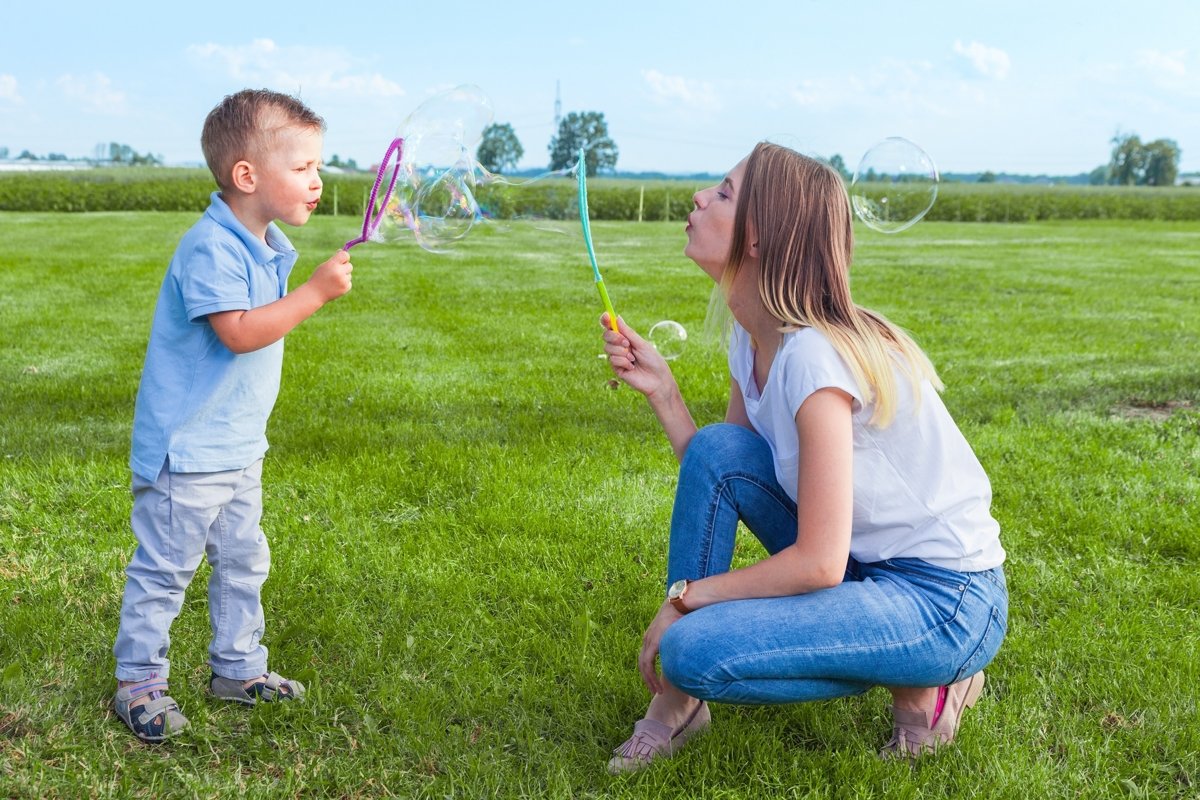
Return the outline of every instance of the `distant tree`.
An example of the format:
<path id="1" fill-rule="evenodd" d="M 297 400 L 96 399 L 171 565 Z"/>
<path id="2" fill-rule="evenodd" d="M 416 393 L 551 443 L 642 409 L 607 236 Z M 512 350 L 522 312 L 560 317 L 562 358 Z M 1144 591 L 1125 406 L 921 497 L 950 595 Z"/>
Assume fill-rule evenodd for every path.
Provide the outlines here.
<path id="1" fill-rule="evenodd" d="M 1088 174 L 1088 184 L 1095 186 L 1108 184 L 1110 181 L 1109 165 L 1102 165 L 1097 167 Z"/>
<path id="2" fill-rule="evenodd" d="M 39 158 L 34 154 L 29 151 L 30 150 L 25 149 L 18 155 L 17 160 L 36 160 Z"/>
<path id="3" fill-rule="evenodd" d="M 354 158 L 343 160 L 335 153 L 330 160 L 326 162 L 327 166 L 339 168 L 351 171 L 357 171 L 359 168 Z"/>
<path id="4" fill-rule="evenodd" d="M 1178 145 L 1173 140 L 1165 139 L 1159 139 L 1145 145 L 1144 175 L 1143 184 L 1153 186 L 1174 186 L 1178 173 L 1178 166 L 1181 154 Z"/>
<path id="5" fill-rule="evenodd" d="M 506 170 L 515 168 L 524 154 L 524 150 L 511 125 L 511 123 L 489 125 L 484 131 L 481 142 L 477 150 L 476 159 L 490 173 L 502 173 Z"/>
<path id="6" fill-rule="evenodd" d="M 977 180 L 978 183 L 994 183 L 998 180 L 996 174 L 992 171 L 989 170 L 982 173 Z"/>
<path id="7" fill-rule="evenodd" d="M 0 147 L 0 159 L 7 159 L 9 155 L 9 150 L 6 146 L 4 147 Z"/>
<path id="8" fill-rule="evenodd" d="M 852 179 L 852 175 L 847 168 L 841 154 L 834 154 L 828 161 L 829 165 L 835 169 L 840 174 L 844 181 L 848 182 Z"/>
<path id="9" fill-rule="evenodd" d="M 162 165 L 162 158 L 149 153 L 139 154 L 130 145 L 113 142 L 108 144 L 108 160 L 115 164 L 135 166 L 136 165 Z"/>
<path id="10" fill-rule="evenodd" d="M 619 155 L 617 146 L 609 136 L 603 113 L 590 111 L 586 112 L 571 112 L 561 121 L 558 132 L 551 140 L 549 146 L 551 171 L 567 168 L 576 162 L 580 148 L 585 148 L 586 175 L 594 176 L 600 169 L 614 169 Z"/>
<path id="11" fill-rule="evenodd" d="M 1119 134 L 1112 139 L 1113 149 L 1108 171 L 1110 184 L 1126 185 L 1172 186 L 1177 178 L 1180 151 L 1176 142 L 1169 139 L 1160 139 L 1144 144 L 1136 134 Z"/>
<path id="12" fill-rule="evenodd" d="M 1109 168 L 1110 182 L 1116 185 L 1135 185 L 1144 168 L 1144 155 L 1142 142 L 1136 134 L 1119 134 L 1111 140 L 1113 147 Z"/>

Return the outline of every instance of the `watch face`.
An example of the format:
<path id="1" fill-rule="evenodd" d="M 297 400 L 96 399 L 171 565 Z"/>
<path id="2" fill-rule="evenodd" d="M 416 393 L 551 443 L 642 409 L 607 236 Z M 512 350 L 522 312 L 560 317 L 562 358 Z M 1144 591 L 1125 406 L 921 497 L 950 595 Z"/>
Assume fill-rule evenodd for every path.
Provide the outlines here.
<path id="1" fill-rule="evenodd" d="M 668 598 L 672 599 L 679 598 L 683 593 L 687 585 L 687 579 L 682 579 L 677 581 L 670 586 L 668 592 Z"/>

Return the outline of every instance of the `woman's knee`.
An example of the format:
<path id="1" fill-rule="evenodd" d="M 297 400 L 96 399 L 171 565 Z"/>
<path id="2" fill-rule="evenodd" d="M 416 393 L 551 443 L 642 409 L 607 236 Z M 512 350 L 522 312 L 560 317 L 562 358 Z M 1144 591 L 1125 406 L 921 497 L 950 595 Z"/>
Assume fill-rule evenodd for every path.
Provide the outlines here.
<path id="1" fill-rule="evenodd" d="M 662 674 L 672 685 L 691 696 L 705 700 L 715 700 L 717 688 L 709 678 L 710 668 L 711 643 L 705 633 L 695 630 L 695 626 L 683 624 L 687 620 L 680 620 L 665 632 L 660 644 L 660 659 Z"/>
<path id="2" fill-rule="evenodd" d="M 693 472 L 714 473 L 733 468 L 743 468 L 749 461 L 771 457 L 769 447 L 764 439 L 754 432 L 741 426 L 729 423 L 716 423 L 699 429 L 689 444 L 681 464 L 681 475 Z"/>

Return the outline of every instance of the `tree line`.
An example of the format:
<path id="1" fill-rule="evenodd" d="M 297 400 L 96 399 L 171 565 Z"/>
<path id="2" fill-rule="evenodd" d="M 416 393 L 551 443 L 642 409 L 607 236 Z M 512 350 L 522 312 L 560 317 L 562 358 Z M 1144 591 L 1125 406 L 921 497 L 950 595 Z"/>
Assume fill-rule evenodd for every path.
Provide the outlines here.
<path id="1" fill-rule="evenodd" d="M 81 160 L 91 163 L 109 163 L 117 165 L 140 166 L 161 166 L 164 162 L 162 156 L 149 153 L 139 153 L 127 144 L 112 142 L 97 144 L 93 157 Z M 51 152 L 43 158 L 26 149 L 15 156 L 16 160 L 63 162 L 73 160 L 64 154 Z M 9 147 L 0 146 L 0 160 L 7 160 L 10 156 Z"/>
<path id="2" fill-rule="evenodd" d="M 1177 181 L 1181 152 L 1175 140 L 1163 138 L 1145 143 L 1134 133 L 1119 133 L 1111 139 L 1112 149 L 1110 161 L 1094 169 L 1087 177 L 1091 185 L 1137 186 L 1173 186 Z M 585 111 L 570 113 L 560 121 L 559 128 L 548 144 L 550 171 L 564 170 L 574 165 L 582 147 L 587 176 L 595 176 L 598 172 L 615 170 L 620 149 L 609 135 L 603 112 Z M 525 151 L 510 123 L 496 123 L 485 129 L 476 154 L 477 161 L 489 172 L 498 173 L 515 170 Z M 84 160 L 119 165 L 163 165 L 162 157 L 148 152 L 142 155 L 127 144 L 111 142 L 97 145 L 94 158 Z M 25 160 L 68 161 L 68 156 L 52 153 L 42 158 L 24 149 L 15 159 Z M 841 156 L 835 154 L 827 160 L 848 181 L 851 175 Z M 359 168 L 354 159 L 342 160 L 335 154 L 327 164 L 355 171 Z M 979 178 L 979 182 L 995 182 L 995 173 L 986 170 Z M 0 146 L 0 160 L 9 159 L 9 148 Z"/>

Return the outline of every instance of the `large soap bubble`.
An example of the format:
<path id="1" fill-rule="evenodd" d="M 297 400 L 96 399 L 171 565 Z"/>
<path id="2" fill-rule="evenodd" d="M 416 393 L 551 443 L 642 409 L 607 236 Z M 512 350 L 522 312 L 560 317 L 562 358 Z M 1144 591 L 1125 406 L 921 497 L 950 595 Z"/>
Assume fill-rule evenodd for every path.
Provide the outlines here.
<path id="1" fill-rule="evenodd" d="M 381 222 L 370 237 L 378 241 L 395 241 L 405 237 L 410 229 L 420 247 L 436 252 L 445 250 L 466 236 L 482 215 L 475 193 L 481 168 L 476 160 L 475 152 L 484 130 L 494 118 L 491 102 L 478 86 L 464 85 L 438 93 L 424 102 L 405 119 L 397 134 L 402 143 L 400 161 L 394 168 L 395 191 L 380 200 Z"/>
<path id="2" fill-rule="evenodd" d="M 869 227 L 883 233 L 897 233 L 915 225 L 931 209 L 936 199 L 939 178 L 936 166 L 928 154 L 917 145 L 903 137 L 889 137 L 871 147 L 864 155 L 858 166 L 851 182 L 850 195 L 853 208 L 859 219 Z"/>

